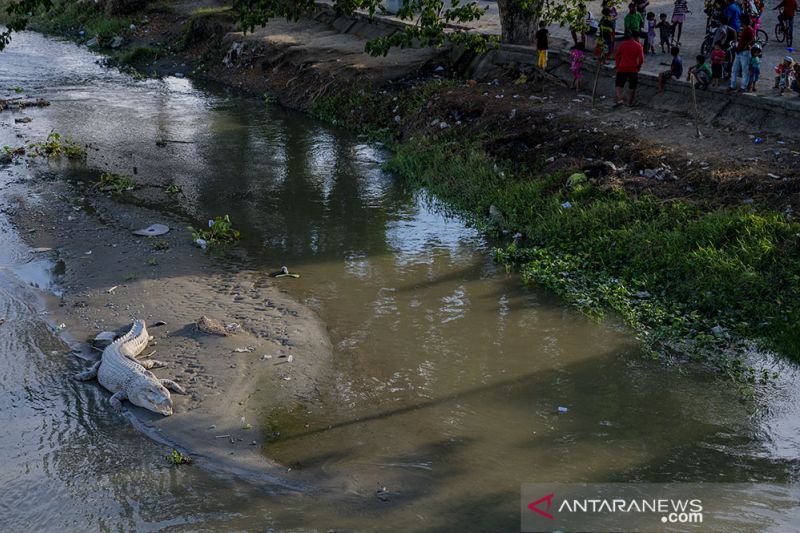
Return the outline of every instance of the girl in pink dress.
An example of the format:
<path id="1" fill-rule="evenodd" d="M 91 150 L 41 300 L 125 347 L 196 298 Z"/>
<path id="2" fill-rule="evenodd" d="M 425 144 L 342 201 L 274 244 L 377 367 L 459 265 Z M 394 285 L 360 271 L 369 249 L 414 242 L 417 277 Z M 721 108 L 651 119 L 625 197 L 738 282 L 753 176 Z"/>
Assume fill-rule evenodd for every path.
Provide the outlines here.
<path id="1" fill-rule="evenodd" d="M 573 74 L 573 85 L 578 93 L 580 90 L 580 84 L 582 77 L 582 67 L 585 56 L 585 47 L 583 42 L 579 42 L 574 46 L 572 48 L 570 54 L 571 63 L 570 68 Z"/>

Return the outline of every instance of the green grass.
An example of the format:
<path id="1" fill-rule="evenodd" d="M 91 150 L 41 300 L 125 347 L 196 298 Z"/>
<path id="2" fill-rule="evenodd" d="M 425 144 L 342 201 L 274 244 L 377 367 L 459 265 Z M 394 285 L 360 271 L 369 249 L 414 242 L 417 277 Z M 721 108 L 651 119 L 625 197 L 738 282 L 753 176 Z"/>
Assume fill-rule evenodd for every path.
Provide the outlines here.
<path id="1" fill-rule="evenodd" d="M 588 182 L 568 187 L 566 174 L 540 176 L 530 170 L 517 171 L 489 157 L 479 145 L 445 136 L 438 139 L 416 137 L 398 147 L 387 168 L 401 177 L 427 189 L 488 231 L 522 232 L 525 240 L 495 251 L 497 260 L 520 267 L 525 281 L 547 287 L 588 314 L 601 317 L 606 310 L 613 310 L 632 326 L 651 353 L 679 351 L 708 359 L 741 382 L 764 378 L 745 366 L 735 353 L 736 339 L 757 339 L 765 347 L 797 359 L 800 348 L 800 225 L 779 213 L 744 207 L 712 209 L 680 202 L 665 202 L 650 196 L 632 197 L 620 189 L 601 189 Z M 502 220 L 488 216 L 490 205 L 501 211 Z"/>
<path id="2" fill-rule="evenodd" d="M 221 14 L 230 12 L 232 10 L 232 6 L 221 6 L 219 7 L 205 7 L 194 9 L 190 14 L 194 17 L 203 17 L 219 15 Z"/>
<path id="3" fill-rule="evenodd" d="M 76 34 L 80 30 L 84 30 L 86 39 L 97 38 L 101 45 L 105 45 L 113 36 L 126 34 L 134 20 L 126 17 L 110 17 L 102 9 L 92 2 L 77 2 L 57 1 L 49 11 L 40 10 L 30 21 L 30 28 L 47 33 L 68 34 Z"/>
<path id="4" fill-rule="evenodd" d="M 132 177 L 108 172 L 104 172 L 95 184 L 95 188 L 113 195 L 120 195 L 133 188 L 135 184 Z"/>

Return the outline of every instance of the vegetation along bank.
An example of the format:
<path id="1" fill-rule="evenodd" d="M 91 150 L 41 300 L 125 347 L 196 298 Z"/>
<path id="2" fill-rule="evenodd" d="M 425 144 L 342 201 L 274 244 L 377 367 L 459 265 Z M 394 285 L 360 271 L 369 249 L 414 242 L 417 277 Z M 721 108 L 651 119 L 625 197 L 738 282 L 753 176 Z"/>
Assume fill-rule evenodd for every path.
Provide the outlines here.
<path id="1" fill-rule="evenodd" d="M 353 35 L 334 36 L 318 22 L 303 19 L 291 25 L 307 37 L 303 47 L 276 38 L 290 24 L 279 20 L 249 35 L 236 34 L 236 18 L 227 6 L 189 10 L 156 3 L 132 16 L 100 17 L 66 4 L 35 20 L 34 27 L 69 35 L 109 53 L 117 63 L 134 66 L 143 75 L 183 72 L 265 95 L 266 106 L 277 102 L 309 113 L 336 126 L 356 129 L 393 150 L 388 169 L 411 186 L 423 187 L 497 239 L 496 260 L 521 271 L 526 283 L 544 286 L 593 317 L 615 312 L 635 330 L 647 352 L 673 363 L 696 359 L 744 384 L 768 380 L 768 373 L 754 366 L 747 355 L 757 349 L 796 359 L 800 353 L 800 225 L 793 216 L 800 203 L 797 173 L 800 152 L 791 151 L 791 136 L 768 136 L 747 130 L 746 119 L 739 128 L 704 126 L 704 137 L 696 139 L 692 122 L 682 113 L 636 108 L 612 109 L 609 99 L 599 98 L 597 104 L 527 67 L 500 69 L 474 80 L 446 54 L 434 52 L 409 56 L 410 51 L 390 51 L 405 68 L 392 69 L 365 55 L 353 56 Z M 339 60 L 321 61 L 320 55 L 339 53 Z M 316 34 L 324 45 L 313 46 Z"/>

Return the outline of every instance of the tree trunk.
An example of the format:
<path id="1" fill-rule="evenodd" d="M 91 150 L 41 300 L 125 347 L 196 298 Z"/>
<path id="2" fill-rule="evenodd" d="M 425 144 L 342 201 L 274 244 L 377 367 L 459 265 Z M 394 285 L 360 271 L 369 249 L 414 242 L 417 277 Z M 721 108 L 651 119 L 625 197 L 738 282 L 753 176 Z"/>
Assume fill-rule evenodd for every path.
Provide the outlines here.
<path id="1" fill-rule="evenodd" d="M 538 17 L 529 10 L 522 9 L 517 0 L 497 0 L 499 11 L 501 26 L 501 41 L 505 43 L 529 45 L 533 43 L 537 27 Z"/>

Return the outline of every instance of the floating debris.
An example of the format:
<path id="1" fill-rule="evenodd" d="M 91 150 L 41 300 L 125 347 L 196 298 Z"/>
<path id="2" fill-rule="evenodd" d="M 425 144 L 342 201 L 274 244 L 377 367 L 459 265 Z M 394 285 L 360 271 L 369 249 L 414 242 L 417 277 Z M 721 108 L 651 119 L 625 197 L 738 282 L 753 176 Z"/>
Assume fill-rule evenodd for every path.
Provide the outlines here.
<path id="1" fill-rule="evenodd" d="M 33 100 L 19 98 L 21 99 L 0 99 L 0 110 L 23 109 L 29 107 L 45 107 L 50 105 L 50 102 L 41 98 Z"/>
<path id="2" fill-rule="evenodd" d="M 105 331 L 98 334 L 92 339 L 91 344 L 95 347 L 99 349 L 103 349 L 112 343 L 117 337 L 116 332 Z"/>
<path id="3" fill-rule="evenodd" d="M 235 353 L 250 353 L 254 351 L 254 349 L 255 348 L 247 346 L 249 347 L 240 348 L 236 348 L 232 351 Z"/>
<path id="4" fill-rule="evenodd" d="M 274 272 L 269 274 L 270 277 L 286 277 L 299 278 L 300 274 L 290 273 L 287 267 L 283 266 L 280 271 Z"/>
<path id="5" fill-rule="evenodd" d="M 385 487 L 379 487 L 377 491 L 376 492 L 376 497 L 381 501 L 385 502 L 389 501 L 389 492 L 387 488 Z"/>
<path id="6" fill-rule="evenodd" d="M 136 230 L 132 232 L 134 235 L 141 236 L 159 236 L 168 233 L 170 229 L 167 225 L 161 224 L 156 223 L 146 228 Z"/>

